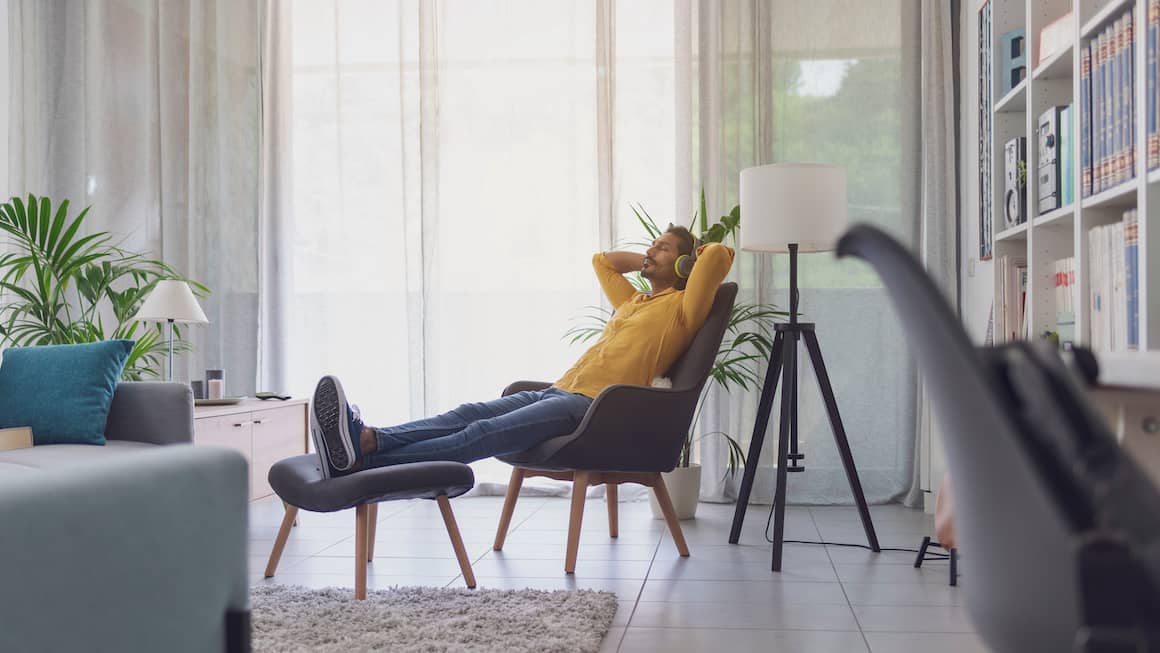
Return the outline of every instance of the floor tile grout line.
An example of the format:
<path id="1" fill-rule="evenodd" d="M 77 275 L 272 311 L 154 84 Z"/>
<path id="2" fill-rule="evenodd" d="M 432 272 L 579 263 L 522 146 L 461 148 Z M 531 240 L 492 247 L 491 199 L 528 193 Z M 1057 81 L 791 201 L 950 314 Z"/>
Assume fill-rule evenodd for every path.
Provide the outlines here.
<path id="1" fill-rule="evenodd" d="M 863 630 L 859 619 L 857 613 L 854 609 L 844 584 L 836 569 L 836 565 L 830 553 L 829 547 L 823 544 L 822 546 L 829 560 L 842 592 L 846 600 L 847 606 L 857 625 L 860 634 L 868 652 L 872 652 L 872 650 L 865 632 Z M 813 510 L 810 508 L 809 513 L 811 521 L 819 534 L 819 540 L 823 540 L 820 535 L 820 530 L 814 517 Z"/>
<path id="2" fill-rule="evenodd" d="M 636 598 L 633 603 L 633 607 L 628 620 L 625 624 L 619 640 L 617 644 L 616 653 L 618 653 L 622 647 L 636 610 L 640 603 L 643 595 L 643 591 L 649 580 L 649 576 L 653 566 L 656 562 L 656 558 L 659 553 L 660 548 L 664 541 L 664 532 L 657 539 L 652 558 L 649 562 L 649 566 L 645 573 L 645 577 L 641 582 Z"/>

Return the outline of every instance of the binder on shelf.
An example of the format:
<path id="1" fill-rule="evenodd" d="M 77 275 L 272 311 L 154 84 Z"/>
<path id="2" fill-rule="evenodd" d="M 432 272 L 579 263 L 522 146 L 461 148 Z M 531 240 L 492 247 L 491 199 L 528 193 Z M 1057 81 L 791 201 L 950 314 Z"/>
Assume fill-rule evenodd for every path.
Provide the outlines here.
<path id="1" fill-rule="evenodd" d="M 1082 197 L 1089 197 L 1092 193 L 1092 179 L 1091 94 L 1091 50 L 1090 45 L 1085 45 L 1080 52 L 1080 137 L 1081 159 L 1081 175 L 1080 184 Z"/>
<path id="2" fill-rule="evenodd" d="M 1037 189 L 1038 209 L 1040 215 L 1063 206 L 1061 185 L 1062 179 L 1061 163 L 1062 113 L 1065 107 L 1055 106 L 1049 108 L 1039 116 L 1037 128 L 1037 152 L 1038 156 Z"/>

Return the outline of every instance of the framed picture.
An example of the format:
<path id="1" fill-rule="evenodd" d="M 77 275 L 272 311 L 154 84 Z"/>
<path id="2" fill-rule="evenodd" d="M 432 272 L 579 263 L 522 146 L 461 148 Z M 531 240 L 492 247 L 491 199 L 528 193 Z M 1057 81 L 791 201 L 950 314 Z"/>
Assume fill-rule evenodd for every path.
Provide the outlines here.
<path id="1" fill-rule="evenodd" d="M 979 60 L 978 95 L 978 129 L 979 219 L 979 260 L 988 260 L 992 259 L 993 239 L 992 215 L 994 215 L 993 198 L 993 181 L 992 166 L 993 160 L 991 148 L 992 136 L 992 88 L 991 5 L 990 1 L 984 1 L 979 10 L 978 51 Z"/>

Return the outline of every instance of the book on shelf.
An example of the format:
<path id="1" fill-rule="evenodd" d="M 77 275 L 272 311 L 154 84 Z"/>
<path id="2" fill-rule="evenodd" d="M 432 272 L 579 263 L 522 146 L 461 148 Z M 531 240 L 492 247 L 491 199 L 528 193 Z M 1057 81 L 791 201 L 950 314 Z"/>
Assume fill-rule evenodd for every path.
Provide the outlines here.
<path id="1" fill-rule="evenodd" d="M 1090 46 L 1081 47 L 1080 58 L 1080 131 L 1081 170 L 1081 196 L 1085 198 L 1092 194 L 1091 98 L 1091 51 Z"/>
<path id="2" fill-rule="evenodd" d="M 1061 176 L 1060 185 L 1060 206 L 1069 206 L 1075 201 L 1074 178 L 1074 127 L 1073 123 L 1075 114 L 1074 105 L 1067 105 L 1062 109 L 1060 119 L 1060 133 L 1058 139 L 1058 156 L 1061 162 L 1059 167 Z"/>
<path id="3" fill-rule="evenodd" d="M 1093 351 L 1122 352 L 1138 349 L 1139 323 L 1138 214 L 1136 208 L 1124 211 L 1121 221 L 1091 228 L 1088 233 L 1089 261 L 1089 291 L 1090 343 Z"/>
<path id="4" fill-rule="evenodd" d="M 1160 49 L 1160 0 L 1149 0 L 1147 11 L 1146 89 L 1147 133 L 1146 141 L 1147 165 L 1148 170 L 1160 167 L 1160 85 L 1158 81 L 1158 49 Z"/>
<path id="5" fill-rule="evenodd" d="M 1056 319 L 1056 330 L 1059 335 L 1060 343 L 1075 342 L 1075 311 L 1073 298 L 1075 257 L 1068 257 L 1053 262 L 1054 278 L 1054 295 Z"/>
<path id="6" fill-rule="evenodd" d="M 998 266 L 1000 283 L 998 290 L 999 296 L 996 300 L 995 320 L 998 324 L 998 329 L 1006 342 L 1028 337 L 1029 325 L 1027 318 L 1026 303 L 1028 274 L 1026 258 L 1003 255 L 999 257 Z"/>

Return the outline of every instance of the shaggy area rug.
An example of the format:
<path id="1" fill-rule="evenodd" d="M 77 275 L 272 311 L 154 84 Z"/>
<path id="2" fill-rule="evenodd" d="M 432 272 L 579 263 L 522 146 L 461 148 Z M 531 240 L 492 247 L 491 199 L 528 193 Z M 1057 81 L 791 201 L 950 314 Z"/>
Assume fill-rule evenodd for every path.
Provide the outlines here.
<path id="1" fill-rule="evenodd" d="M 597 652 L 618 607 L 614 593 L 585 590 L 571 591 L 402 588 L 367 592 L 366 601 L 356 601 L 350 588 L 310 589 L 296 586 L 260 585 L 251 589 L 253 648 L 257 653 L 295 651 L 351 653 L 357 651 L 401 651 L 592 652 Z"/>

